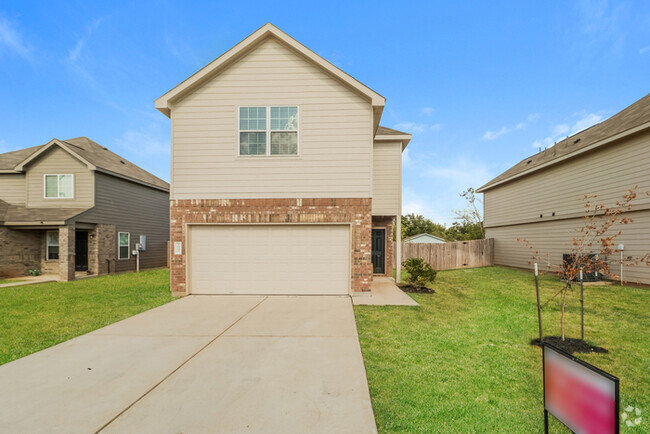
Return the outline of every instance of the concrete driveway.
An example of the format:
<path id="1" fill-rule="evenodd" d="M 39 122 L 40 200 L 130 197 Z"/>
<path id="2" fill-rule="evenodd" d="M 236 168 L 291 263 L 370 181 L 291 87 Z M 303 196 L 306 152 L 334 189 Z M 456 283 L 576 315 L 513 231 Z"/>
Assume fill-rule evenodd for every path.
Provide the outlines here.
<path id="1" fill-rule="evenodd" d="M 80 432 L 196 433 L 205 432 L 376 432 L 350 297 L 315 297 L 189 296 L 0 367 L 0 432 Z"/>

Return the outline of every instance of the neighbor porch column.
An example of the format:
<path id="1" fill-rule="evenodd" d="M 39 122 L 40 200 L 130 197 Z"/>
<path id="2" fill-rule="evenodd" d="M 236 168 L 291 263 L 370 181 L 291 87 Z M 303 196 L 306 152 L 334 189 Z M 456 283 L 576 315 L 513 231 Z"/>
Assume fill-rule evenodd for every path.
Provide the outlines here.
<path id="1" fill-rule="evenodd" d="M 61 281 L 65 281 L 74 280 L 75 276 L 75 225 L 73 223 L 66 226 L 61 226 L 59 229 L 59 277 Z"/>
<path id="2" fill-rule="evenodd" d="M 401 256 L 401 214 L 396 216 L 396 244 L 395 249 L 396 265 L 395 263 L 396 271 L 396 282 L 399 283 L 401 282 L 401 261 L 402 263 Z"/>

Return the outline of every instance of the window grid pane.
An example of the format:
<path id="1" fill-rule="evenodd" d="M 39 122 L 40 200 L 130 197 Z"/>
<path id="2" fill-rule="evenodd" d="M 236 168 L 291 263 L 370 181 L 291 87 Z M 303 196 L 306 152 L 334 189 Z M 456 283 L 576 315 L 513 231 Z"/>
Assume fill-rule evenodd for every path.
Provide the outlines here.
<path id="1" fill-rule="evenodd" d="M 266 155 L 266 133 L 250 132 L 240 132 L 240 155 Z"/>
<path id="2" fill-rule="evenodd" d="M 266 107 L 240 107 L 240 130 L 266 130 Z"/>
<path id="3" fill-rule="evenodd" d="M 129 257 L 129 247 L 127 246 L 120 246 L 119 250 L 119 254 L 120 258 L 118 259 L 128 259 Z"/>
<path id="4" fill-rule="evenodd" d="M 59 188 L 58 197 L 63 198 L 73 198 L 73 175 L 58 175 Z"/>
<path id="5" fill-rule="evenodd" d="M 284 130 L 297 131 L 298 123 L 298 118 L 297 107 L 271 107 L 271 130 Z"/>
<path id="6" fill-rule="evenodd" d="M 46 175 L 45 180 L 45 194 L 47 198 L 54 198 L 58 197 L 58 181 L 56 175 Z"/>
<path id="7" fill-rule="evenodd" d="M 129 238 L 129 234 L 127 233 L 120 233 L 119 238 L 119 242 L 120 246 L 127 246 L 128 248 Z"/>
<path id="8" fill-rule="evenodd" d="M 297 155 L 297 132 L 271 132 L 271 155 Z"/>

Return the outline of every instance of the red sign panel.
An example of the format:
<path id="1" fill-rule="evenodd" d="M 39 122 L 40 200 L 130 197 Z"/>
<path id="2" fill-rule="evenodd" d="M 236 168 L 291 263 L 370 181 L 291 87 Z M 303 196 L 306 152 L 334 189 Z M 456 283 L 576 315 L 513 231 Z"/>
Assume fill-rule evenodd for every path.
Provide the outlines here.
<path id="1" fill-rule="evenodd" d="M 564 352 L 545 343 L 543 351 L 544 377 L 544 396 L 545 410 L 554 416 L 575 433 L 595 434 L 618 433 L 618 379 Z"/>

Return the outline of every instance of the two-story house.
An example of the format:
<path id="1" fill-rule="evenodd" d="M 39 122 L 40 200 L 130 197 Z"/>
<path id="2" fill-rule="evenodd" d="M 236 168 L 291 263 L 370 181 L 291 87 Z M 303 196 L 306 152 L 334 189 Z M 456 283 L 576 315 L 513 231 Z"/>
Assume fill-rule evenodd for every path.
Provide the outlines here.
<path id="1" fill-rule="evenodd" d="M 484 224 L 487 238 L 494 238 L 494 259 L 496 264 L 522 268 L 531 268 L 531 250 L 517 239 L 528 240 L 540 254 L 540 268 L 550 269 L 563 265 L 563 255 L 571 252 L 574 237 L 579 237 L 581 228 L 585 227 L 585 194 L 596 195 L 595 203 L 613 207 L 628 190 L 637 186 L 639 194 L 631 209 L 624 209 L 621 217 L 634 220 L 631 224 L 614 226 L 608 234 L 622 232 L 616 243 L 622 245 L 624 258 L 642 257 L 650 252 L 650 198 L 641 192 L 650 192 L 650 94 L 608 119 L 559 142 L 552 147 L 523 160 L 477 190 L 484 195 Z M 623 280 L 650 284 L 650 267 L 643 263 L 635 266 L 623 266 Z M 610 263 L 613 273 L 620 274 L 619 252 Z M 598 253 L 601 247 L 594 244 L 592 253 Z M 596 236 L 595 242 L 599 245 L 600 239 Z"/>
<path id="2" fill-rule="evenodd" d="M 52 139 L 49 143 L 0 155 L 0 276 L 11 277 L 25 275 L 32 269 L 37 269 L 46 274 L 58 274 L 60 280 L 70 280 L 81 274 L 98 274 L 134 270 L 138 265 L 142 268 L 166 266 L 169 235 L 169 184 L 87 138 L 80 137 L 67 140 Z M 142 248 L 135 256 L 136 245 L 142 243 Z"/>
<path id="3" fill-rule="evenodd" d="M 272 25 L 268 23 L 155 101 L 155 107 L 171 119 L 171 289 L 174 294 L 367 294 L 374 275 L 391 275 L 395 264 L 399 276 L 400 254 L 393 265 L 393 227 L 396 223 L 397 251 L 400 245 L 401 185 L 401 154 L 411 135 L 379 126 L 386 99 L 336 67 Z"/>

